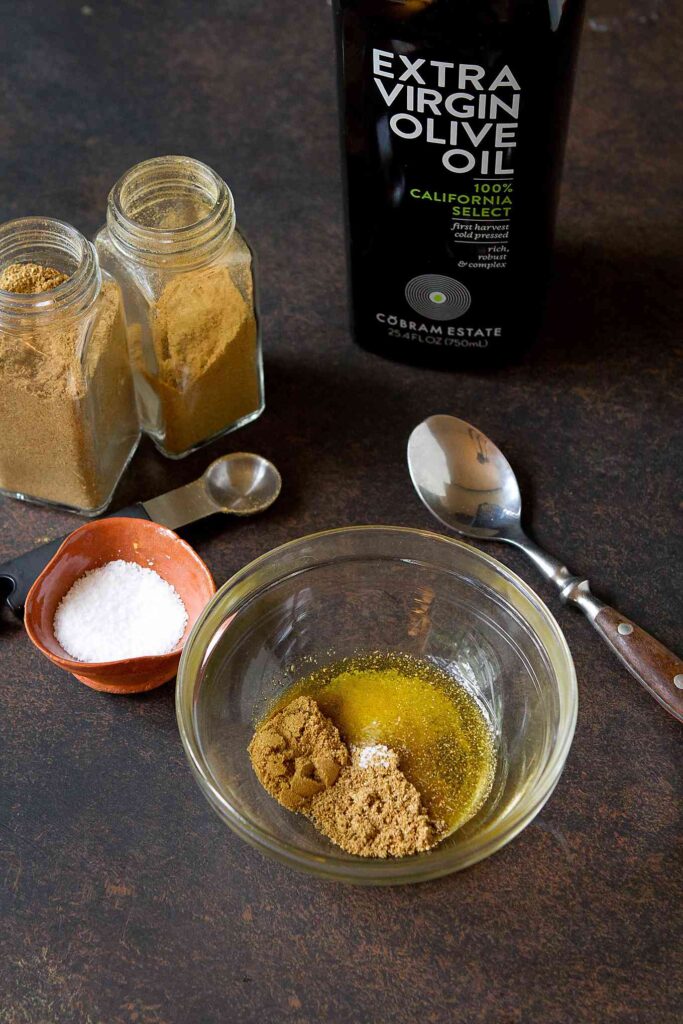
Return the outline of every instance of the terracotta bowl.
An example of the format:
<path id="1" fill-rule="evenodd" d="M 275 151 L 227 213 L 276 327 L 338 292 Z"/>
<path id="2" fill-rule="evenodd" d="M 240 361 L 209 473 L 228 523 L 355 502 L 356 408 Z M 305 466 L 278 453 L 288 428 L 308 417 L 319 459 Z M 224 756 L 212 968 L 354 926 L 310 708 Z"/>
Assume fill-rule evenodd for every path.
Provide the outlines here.
<path id="1" fill-rule="evenodd" d="M 85 524 L 70 534 L 30 589 L 25 606 L 25 625 L 30 639 L 47 658 L 92 688 L 110 693 L 127 694 L 150 690 L 161 685 L 175 676 L 183 646 L 196 620 L 217 589 L 206 565 L 191 547 L 172 531 L 148 520 L 128 518 L 107 518 Z M 54 616 L 58 605 L 73 583 L 86 572 L 118 558 L 152 569 L 175 588 L 187 610 L 188 621 L 184 636 L 169 654 L 139 657 L 107 662 L 87 663 L 70 658 L 56 640 L 53 629 Z"/>

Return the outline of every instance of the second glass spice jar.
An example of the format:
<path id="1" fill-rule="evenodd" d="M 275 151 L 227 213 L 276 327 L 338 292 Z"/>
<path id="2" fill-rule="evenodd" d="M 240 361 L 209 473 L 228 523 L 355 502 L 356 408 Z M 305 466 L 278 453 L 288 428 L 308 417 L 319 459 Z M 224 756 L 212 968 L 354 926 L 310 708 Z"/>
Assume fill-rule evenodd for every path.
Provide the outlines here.
<path id="1" fill-rule="evenodd" d="M 124 297 L 131 360 L 142 426 L 166 457 L 180 458 L 217 437 L 256 418 L 264 408 L 260 335 L 255 307 L 252 254 L 235 225 L 234 202 L 228 186 L 212 169 L 196 160 L 176 155 L 145 160 L 125 173 L 109 194 L 106 226 L 97 234 L 96 245 L 101 264 L 119 281 Z"/>

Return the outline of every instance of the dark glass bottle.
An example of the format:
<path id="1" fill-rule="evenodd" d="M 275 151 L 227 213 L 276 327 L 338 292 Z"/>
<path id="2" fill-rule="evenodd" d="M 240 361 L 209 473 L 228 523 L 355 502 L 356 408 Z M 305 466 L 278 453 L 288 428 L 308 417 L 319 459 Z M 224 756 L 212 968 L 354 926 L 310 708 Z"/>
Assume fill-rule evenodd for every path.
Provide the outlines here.
<path id="1" fill-rule="evenodd" d="M 338 47 L 342 142 L 345 155 L 347 232 L 353 328 L 356 341 L 371 351 L 408 361 L 457 367 L 474 362 L 482 367 L 518 356 L 534 338 L 542 313 L 583 5 L 583 0 L 334 0 Z"/>

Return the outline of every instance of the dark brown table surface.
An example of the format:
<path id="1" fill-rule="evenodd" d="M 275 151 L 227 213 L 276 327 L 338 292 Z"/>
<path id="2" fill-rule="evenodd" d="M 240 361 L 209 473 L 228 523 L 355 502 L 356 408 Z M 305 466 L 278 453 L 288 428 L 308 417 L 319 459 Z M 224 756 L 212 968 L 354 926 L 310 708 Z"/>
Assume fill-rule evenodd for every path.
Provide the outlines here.
<path id="1" fill-rule="evenodd" d="M 285 478 L 282 498 L 269 514 L 252 521 L 211 520 L 186 532 L 219 581 L 271 547 L 310 531 L 356 522 L 435 526 L 412 492 L 403 454 L 410 428 L 429 413 L 447 411 L 472 421 L 499 442 L 522 478 L 529 521 L 538 540 L 591 578 L 595 590 L 669 645 L 680 649 L 681 383 L 677 260 L 681 253 L 679 116 L 674 112 L 682 7 L 657 0 L 595 0 L 589 3 L 565 174 L 553 288 L 542 343 L 524 365 L 494 373 L 443 374 L 390 364 L 353 347 L 347 331 L 330 9 L 322 0 L 243 0 L 90 2 L 1 0 L 0 219 L 40 212 L 62 217 L 91 234 L 100 225 L 109 186 L 130 164 L 154 154 L 187 152 L 215 166 L 234 189 L 239 217 L 261 260 L 268 410 L 256 424 L 179 464 L 168 463 L 144 443 L 114 500 L 120 506 L 190 480 L 217 454 L 241 446 L 273 458 Z M 8 616 L 1 624 L 0 1024 L 223 1024 L 227 1022 L 465 1022 L 469 1024 L 673 1024 L 681 1010 L 680 759 L 680 727 L 619 667 L 582 617 L 563 607 L 513 549 L 490 549 L 547 598 L 568 638 L 579 676 L 580 712 L 574 744 L 556 794 L 531 826 L 502 852 L 462 874 L 411 889 L 367 890 L 334 886 L 291 873 L 244 845 L 211 812 L 191 777 L 176 730 L 172 683 L 142 698 L 95 694 L 46 662 Z M 79 524 L 70 516 L 5 500 L 0 507 L 0 560 Z"/>

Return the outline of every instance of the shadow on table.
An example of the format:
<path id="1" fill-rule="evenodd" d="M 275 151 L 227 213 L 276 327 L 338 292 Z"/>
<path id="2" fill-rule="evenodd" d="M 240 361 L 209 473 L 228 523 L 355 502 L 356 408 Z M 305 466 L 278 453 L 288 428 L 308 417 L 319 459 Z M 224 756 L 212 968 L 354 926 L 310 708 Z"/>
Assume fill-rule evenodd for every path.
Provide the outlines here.
<path id="1" fill-rule="evenodd" d="M 655 257 L 626 246 L 617 245 L 616 241 L 609 245 L 558 243 L 555 253 L 546 315 L 539 339 L 525 361 L 542 366 L 566 362 L 573 363 L 642 361 L 652 363 L 658 351 L 667 352 L 677 340 L 678 322 L 673 312 L 679 304 L 679 276 L 674 258 L 663 252 Z"/>

